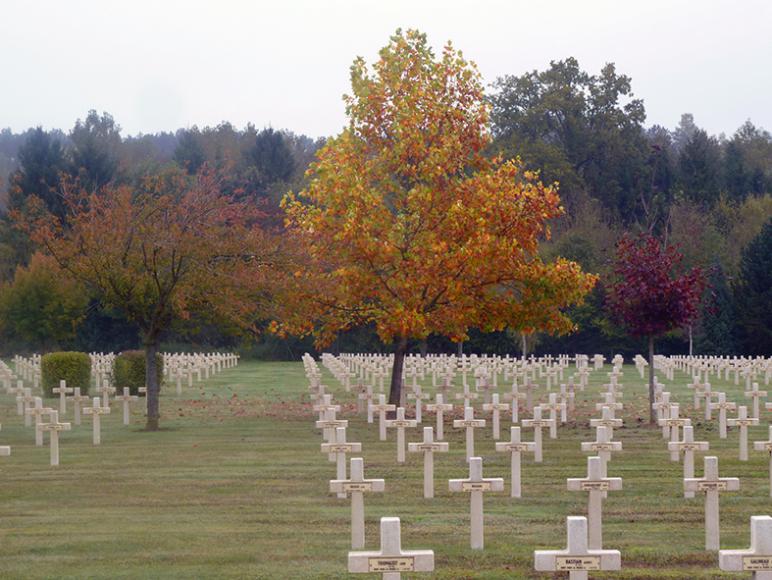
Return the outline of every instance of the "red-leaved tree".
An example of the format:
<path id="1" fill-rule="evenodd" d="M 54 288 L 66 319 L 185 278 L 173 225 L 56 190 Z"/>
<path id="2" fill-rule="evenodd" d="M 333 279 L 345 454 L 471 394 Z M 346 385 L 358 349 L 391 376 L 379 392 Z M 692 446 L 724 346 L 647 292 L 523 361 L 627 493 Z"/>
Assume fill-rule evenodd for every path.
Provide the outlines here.
<path id="1" fill-rule="evenodd" d="M 679 268 L 683 257 L 674 246 L 663 246 L 659 240 L 647 233 L 635 238 L 625 234 L 617 243 L 614 270 L 615 276 L 609 290 L 609 303 L 613 316 L 623 324 L 633 336 L 648 338 L 650 423 L 654 423 L 654 339 L 674 329 L 690 324 L 697 316 L 699 304 L 705 287 L 705 275 L 702 269 L 694 268 L 685 272 Z"/>

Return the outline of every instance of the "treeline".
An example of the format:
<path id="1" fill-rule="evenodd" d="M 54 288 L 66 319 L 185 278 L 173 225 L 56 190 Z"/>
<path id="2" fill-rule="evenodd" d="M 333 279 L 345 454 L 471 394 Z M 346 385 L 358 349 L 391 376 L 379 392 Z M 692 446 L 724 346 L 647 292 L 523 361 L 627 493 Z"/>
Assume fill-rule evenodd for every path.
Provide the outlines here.
<path id="1" fill-rule="evenodd" d="M 769 354 L 772 350 L 770 236 L 772 207 L 772 134 L 747 121 L 731 135 L 709 135 L 686 113 L 677 127 L 647 126 L 644 103 L 632 94 L 631 80 L 609 64 L 597 74 L 586 73 L 573 58 L 540 71 L 497 79 L 489 93 L 493 140 L 490 155 L 520 156 L 527 167 L 539 171 L 544 182 L 558 181 L 566 215 L 553 224 L 552 236 L 543 251 L 575 260 L 587 271 L 608 274 L 616 240 L 625 231 L 649 232 L 682 249 L 685 267 L 698 266 L 708 269 L 712 286 L 706 291 L 700 321 L 662 343 L 663 352 L 686 352 L 690 339 L 696 354 Z M 5 350 L 43 350 L 60 347 L 88 350 L 114 350 L 138 346 L 137 330 L 92 301 L 85 290 L 53 279 L 41 259 L 31 260 L 34 250 L 24 234 L 14 227 L 14 216 L 27 211 L 30 196 L 38 196 L 53 214 L 64 216 L 61 189 L 70 182 L 95 191 L 108 184 L 139 184 L 146 176 L 174 172 L 196 173 L 206 166 L 217 172 L 223 191 L 254 202 L 263 210 L 266 226 L 282 230 L 280 201 L 285 191 L 302 188 L 305 171 L 322 141 L 285 131 L 221 124 L 215 127 L 181 129 L 174 133 L 125 136 L 110 114 L 91 111 L 68 132 L 33 128 L 21 134 L 0 131 L 0 189 L 4 213 L 0 225 L 0 325 Z M 619 330 L 605 311 L 605 289 L 601 284 L 573 315 L 581 330 L 567 337 L 525 336 L 528 351 L 626 353 L 639 352 L 642 347 Z M 211 321 L 187 320 L 166 337 L 167 342 L 199 346 L 240 346 L 255 356 L 291 359 L 312 348 L 311 343 L 267 335 L 248 341 Z M 479 352 L 519 352 L 524 337 L 508 332 L 485 334 L 473 332 L 464 349 Z M 366 327 L 339 339 L 335 347 L 343 350 L 387 350 Z M 457 347 L 445 339 L 432 338 L 414 349 L 452 351 Z"/>

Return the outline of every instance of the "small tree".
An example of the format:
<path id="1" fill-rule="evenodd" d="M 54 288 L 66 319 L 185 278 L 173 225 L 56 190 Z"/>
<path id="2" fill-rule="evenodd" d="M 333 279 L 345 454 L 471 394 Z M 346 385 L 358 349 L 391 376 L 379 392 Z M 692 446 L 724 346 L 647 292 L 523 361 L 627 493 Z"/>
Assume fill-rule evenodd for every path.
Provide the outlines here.
<path id="1" fill-rule="evenodd" d="M 647 337 L 648 343 L 650 423 L 654 424 L 654 342 L 655 338 L 675 329 L 691 324 L 696 318 L 700 301 L 705 285 L 704 272 L 699 267 L 680 274 L 677 269 L 683 257 L 673 246 L 663 247 L 661 243 L 651 235 L 644 234 L 635 239 L 625 234 L 618 242 L 614 270 L 615 278 L 610 286 L 609 303 L 613 314 L 634 336 Z"/>
<path id="2" fill-rule="evenodd" d="M 281 329 L 298 333 L 315 332 L 319 346 L 331 343 L 337 334 L 357 325 L 373 324 L 382 340 L 395 346 L 389 402 L 399 403 L 403 363 L 409 339 L 423 340 L 431 334 L 447 336 L 456 341 L 466 340 L 468 328 L 568 331 L 574 327 L 561 309 L 580 300 L 594 285 L 596 277 L 583 273 L 576 263 L 561 259 L 546 264 L 538 255 L 539 240 L 548 234 L 546 221 L 563 213 L 556 189 L 542 184 L 534 173 L 522 171 L 519 163 L 487 158 L 483 153 L 489 144 L 488 109 L 478 71 L 448 44 L 437 61 L 423 34 L 413 31 L 394 35 L 371 72 L 361 58 L 353 63 L 351 75 L 353 96 L 346 97 L 349 126 L 318 151 L 318 160 L 309 170 L 310 188 L 284 200 L 290 234 L 308 254 L 289 283 Z"/>
<path id="3" fill-rule="evenodd" d="M 33 239 L 47 249 L 66 271 L 92 288 L 103 304 L 119 311 L 140 327 L 145 348 L 148 407 L 147 430 L 157 430 L 159 421 L 159 387 L 156 358 L 162 333 L 169 328 L 175 318 L 185 318 L 194 312 L 231 319 L 247 327 L 265 301 L 255 291 L 266 278 L 266 270 L 274 256 L 272 246 L 263 232 L 255 225 L 260 215 L 254 207 L 220 194 L 216 178 L 207 172 L 190 178 L 177 172 L 146 179 L 140 188 L 121 187 L 107 188 L 97 193 L 67 188 L 64 193 L 68 214 L 64 223 L 49 214 L 42 214 L 29 229 Z"/>

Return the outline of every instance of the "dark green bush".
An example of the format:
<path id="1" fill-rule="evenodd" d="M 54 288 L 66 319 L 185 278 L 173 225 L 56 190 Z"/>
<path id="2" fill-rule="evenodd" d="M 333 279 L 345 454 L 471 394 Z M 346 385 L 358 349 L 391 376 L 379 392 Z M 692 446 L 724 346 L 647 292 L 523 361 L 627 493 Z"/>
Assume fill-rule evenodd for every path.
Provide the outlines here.
<path id="1" fill-rule="evenodd" d="M 135 395 L 139 394 L 138 388 L 145 386 L 146 382 L 145 359 L 145 351 L 137 350 L 131 351 L 124 351 L 115 358 L 114 365 L 114 385 L 118 394 L 123 394 L 123 387 L 129 387 L 131 394 Z M 158 381 L 160 386 L 162 382 L 163 372 L 163 360 L 161 355 L 157 353 L 156 360 Z"/>
<path id="2" fill-rule="evenodd" d="M 88 354 L 80 352 L 55 352 L 43 355 L 41 361 L 41 371 L 42 387 L 45 397 L 53 397 L 58 396 L 51 390 L 59 386 L 60 380 L 65 380 L 68 388 L 80 387 L 82 395 L 88 394 L 91 374 L 91 361 Z"/>

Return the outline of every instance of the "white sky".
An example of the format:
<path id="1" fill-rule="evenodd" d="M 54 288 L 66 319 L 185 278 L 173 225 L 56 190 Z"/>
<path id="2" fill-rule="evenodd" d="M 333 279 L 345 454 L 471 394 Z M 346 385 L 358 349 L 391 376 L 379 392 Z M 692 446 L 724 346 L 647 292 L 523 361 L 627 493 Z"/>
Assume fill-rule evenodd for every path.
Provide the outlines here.
<path id="1" fill-rule="evenodd" d="M 616 62 L 617 70 L 632 77 L 634 93 L 645 100 L 648 123 L 675 127 L 682 112 L 693 112 L 697 123 L 712 133 L 731 133 L 747 119 L 772 131 L 772 0 L 617 0 L 517 1 L 341 0 L 333 1 L 275 0 L 271 2 L 134 0 L 70 1 L 0 0 L 0 126 L 19 131 L 38 124 L 67 130 L 91 108 L 110 112 L 128 134 L 216 124 L 225 119 L 242 128 L 247 122 L 318 136 L 336 134 L 345 122 L 341 95 L 349 89 L 349 66 L 358 54 L 372 62 L 397 27 L 421 29 L 438 49 L 449 39 L 479 66 L 487 84 L 499 76 L 546 68 L 550 61 L 575 56 L 585 70 L 596 73 L 605 62 Z"/>

